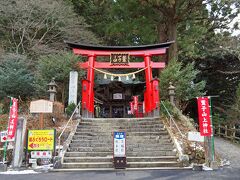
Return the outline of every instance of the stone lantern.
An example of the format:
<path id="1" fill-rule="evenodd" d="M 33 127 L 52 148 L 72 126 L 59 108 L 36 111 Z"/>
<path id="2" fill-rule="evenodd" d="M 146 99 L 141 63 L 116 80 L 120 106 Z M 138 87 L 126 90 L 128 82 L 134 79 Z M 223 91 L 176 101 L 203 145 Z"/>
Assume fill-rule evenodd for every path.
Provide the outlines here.
<path id="1" fill-rule="evenodd" d="M 55 101 L 56 100 L 56 96 L 57 90 L 56 91 L 57 85 L 55 82 L 55 78 L 52 78 L 51 82 L 48 84 L 48 92 L 50 93 L 49 100 L 51 101 Z"/>
<path id="2" fill-rule="evenodd" d="M 168 90 L 169 94 L 170 102 L 173 104 L 175 104 L 175 88 L 172 84 L 172 81 L 171 83 L 170 81 Z"/>

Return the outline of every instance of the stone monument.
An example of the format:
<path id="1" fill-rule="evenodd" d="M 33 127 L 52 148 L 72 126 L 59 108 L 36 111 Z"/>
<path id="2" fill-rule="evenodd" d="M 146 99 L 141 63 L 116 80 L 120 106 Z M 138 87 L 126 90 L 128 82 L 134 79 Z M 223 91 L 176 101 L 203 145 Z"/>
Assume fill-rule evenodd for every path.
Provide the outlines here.
<path id="1" fill-rule="evenodd" d="M 77 105 L 77 98 L 78 82 L 78 72 L 76 71 L 72 71 L 70 72 L 69 83 L 69 94 L 68 105 L 72 103 L 75 103 L 73 104 Z"/>

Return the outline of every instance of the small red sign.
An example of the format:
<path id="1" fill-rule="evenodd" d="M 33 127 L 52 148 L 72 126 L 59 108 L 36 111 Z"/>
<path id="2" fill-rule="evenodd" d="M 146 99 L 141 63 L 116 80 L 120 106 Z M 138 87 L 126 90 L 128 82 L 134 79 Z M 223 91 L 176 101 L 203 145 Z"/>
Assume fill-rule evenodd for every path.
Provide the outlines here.
<path id="1" fill-rule="evenodd" d="M 16 127 L 17 129 L 18 113 L 18 100 L 16 98 L 12 98 L 11 101 L 12 101 L 12 105 L 10 107 L 10 112 L 8 126 L 8 132 L 7 130 L 8 138 L 7 137 L 8 141 L 13 141 L 15 137 Z"/>
<path id="2" fill-rule="evenodd" d="M 210 116 L 209 99 L 206 97 L 199 97 L 198 99 L 197 97 L 198 109 L 199 125 L 200 135 L 203 136 L 211 136 L 212 132 Z"/>

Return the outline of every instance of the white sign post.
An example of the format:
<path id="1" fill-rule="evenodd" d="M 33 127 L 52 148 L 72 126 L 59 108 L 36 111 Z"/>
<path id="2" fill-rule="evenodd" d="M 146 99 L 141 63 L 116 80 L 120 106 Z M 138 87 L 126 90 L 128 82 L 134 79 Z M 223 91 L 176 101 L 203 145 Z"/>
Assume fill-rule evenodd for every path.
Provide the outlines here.
<path id="1" fill-rule="evenodd" d="M 113 159 L 114 167 L 117 169 L 122 169 L 126 168 L 126 133 L 124 132 L 114 132 L 113 145 L 114 146 L 113 151 Z"/>
<path id="2" fill-rule="evenodd" d="M 201 136 L 199 132 L 188 132 L 188 140 L 191 141 L 200 142 L 204 142 L 204 136 Z"/>
<path id="3" fill-rule="evenodd" d="M 77 105 L 77 97 L 78 81 L 78 72 L 76 71 L 72 71 L 70 72 L 69 83 L 69 94 L 68 105 L 72 103 L 75 103 L 73 104 Z"/>
<path id="4" fill-rule="evenodd" d="M 125 139 L 126 135 L 125 132 L 114 132 L 114 157 L 125 157 L 126 155 L 126 146 L 125 148 L 126 143 Z"/>

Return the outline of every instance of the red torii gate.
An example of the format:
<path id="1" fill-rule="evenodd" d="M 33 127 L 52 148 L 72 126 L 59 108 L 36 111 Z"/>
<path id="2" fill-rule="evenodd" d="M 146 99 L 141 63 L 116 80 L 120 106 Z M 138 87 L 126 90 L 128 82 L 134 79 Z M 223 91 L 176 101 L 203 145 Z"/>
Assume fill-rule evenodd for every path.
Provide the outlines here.
<path id="1" fill-rule="evenodd" d="M 94 69 L 129 68 L 145 68 L 146 89 L 144 93 L 145 112 L 145 116 L 154 116 L 154 112 L 159 112 L 159 95 L 158 80 L 152 78 L 152 68 L 164 69 L 165 65 L 165 62 L 152 62 L 151 57 L 153 56 L 166 54 L 166 51 L 173 42 L 174 41 L 168 42 L 159 44 L 138 46 L 99 46 L 79 44 L 70 42 L 64 42 L 69 45 L 69 47 L 73 49 L 74 54 L 88 57 L 88 61 L 83 63 L 79 63 L 80 68 L 87 69 L 87 79 L 82 81 L 82 113 L 83 117 L 94 117 Z M 139 56 L 144 58 L 144 62 L 130 62 L 126 64 L 114 64 L 114 65 L 109 62 L 97 62 L 96 59 L 97 56 L 110 56 L 113 54 L 126 54 L 129 56 Z"/>

